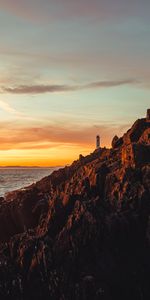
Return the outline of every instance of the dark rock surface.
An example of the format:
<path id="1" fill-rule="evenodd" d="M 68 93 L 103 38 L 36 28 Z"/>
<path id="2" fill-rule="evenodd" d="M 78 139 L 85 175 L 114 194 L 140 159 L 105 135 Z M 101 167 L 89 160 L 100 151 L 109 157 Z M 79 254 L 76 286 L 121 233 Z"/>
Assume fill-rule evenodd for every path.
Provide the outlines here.
<path id="1" fill-rule="evenodd" d="M 133 300 L 150 299 L 150 156 L 148 151 L 146 159 L 142 158 L 145 149 L 149 149 L 150 143 L 149 137 L 150 123 L 145 119 L 140 119 L 133 126 L 111 150 L 105 148 L 96 150 L 91 154 L 76 161 L 70 166 L 59 170 L 26 189 L 9 193 L 5 199 L 0 200 L 0 299 L 32 300 L 37 299 L 84 300 L 88 299 L 113 300 Z M 136 152 L 132 151 L 132 145 L 136 148 Z"/>

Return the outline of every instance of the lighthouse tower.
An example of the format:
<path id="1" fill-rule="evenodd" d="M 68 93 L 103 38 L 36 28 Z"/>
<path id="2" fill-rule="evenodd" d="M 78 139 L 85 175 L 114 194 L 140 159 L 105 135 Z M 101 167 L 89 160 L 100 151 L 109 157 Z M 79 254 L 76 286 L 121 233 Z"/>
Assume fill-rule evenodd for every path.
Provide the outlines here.
<path id="1" fill-rule="evenodd" d="M 98 134 L 96 137 L 96 149 L 99 149 L 100 147 L 100 136 Z"/>

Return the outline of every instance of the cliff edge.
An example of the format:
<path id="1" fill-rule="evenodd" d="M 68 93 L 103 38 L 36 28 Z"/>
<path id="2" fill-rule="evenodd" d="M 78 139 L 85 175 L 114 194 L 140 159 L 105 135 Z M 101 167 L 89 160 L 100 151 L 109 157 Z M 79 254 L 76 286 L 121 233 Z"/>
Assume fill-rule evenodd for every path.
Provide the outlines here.
<path id="1" fill-rule="evenodd" d="M 96 150 L 91 154 L 85 157 L 82 156 L 70 166 L 54 172 L 49 176 L 23 190 L 15 191 L 8 194 L 0 203 L 0 298 L 5 299 L 72 299 L 83 299 L 124 300 L 128 299 L 137 300 L 150 298 L 150 288 L 149 283 L 150 271 L 150 166 L 150 119 L 148 113 L 147 118 L 137 120 L 122 138 L 114 137 L 111 149 L 101 148 Z"/>

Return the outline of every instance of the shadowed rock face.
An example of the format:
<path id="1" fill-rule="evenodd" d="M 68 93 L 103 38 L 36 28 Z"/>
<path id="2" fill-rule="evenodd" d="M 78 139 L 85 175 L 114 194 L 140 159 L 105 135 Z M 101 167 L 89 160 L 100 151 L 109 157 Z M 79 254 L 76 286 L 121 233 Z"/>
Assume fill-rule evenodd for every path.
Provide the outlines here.
<path id="1" fill-rule="evenodd" d="M 127 167 L 136 167 L 144 165 L 145 163 L 149 163 L 150 151 L 150 123 L 148 119 L 140 119 L 136 121 L 132 127 L 123 137 L 122 158 L 122 163 Z"/>
<path id="2" fill-rule="evenodd" d="M 149 153 L 143 158 L 144 151 L 149 151 L 149 135 L 150 123 L 143 119 L 137 121 L 129 131 L 120 139 L 116 141 L 113 149 L 97 149 L 91 154 L 76 161 L 70 166 L 59 170 L 26 189 L 9 193 L 5 199 L 1 199 L 0 206 L 0 299 L 53 299 L 76 300 L 80 299 L 127 300 L 150 299 L 150 210 L 150 158 Z M 137 151 L 130 151 L 132 158 L 129 165 L 123 155 L 129 145 Z"/>

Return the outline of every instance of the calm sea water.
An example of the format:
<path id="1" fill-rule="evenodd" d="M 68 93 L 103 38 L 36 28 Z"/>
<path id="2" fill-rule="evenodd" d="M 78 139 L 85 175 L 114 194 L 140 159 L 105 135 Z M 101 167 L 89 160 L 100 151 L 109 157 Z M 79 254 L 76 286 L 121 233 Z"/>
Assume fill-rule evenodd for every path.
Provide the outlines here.
<path id="1" fill-rule="evenodd" d="M 22 188 L 23 187 L 25 187 L 41 179 L 46 176 L 50 175 L 54 170 L 59 169 L 57 168 L 0 168 L 0 196 L 4 196 L 7 192 Z"/>

